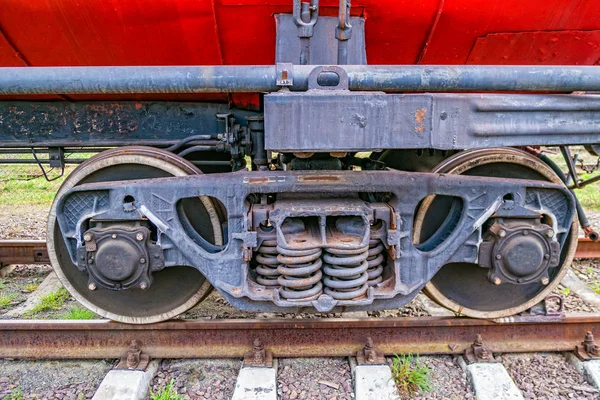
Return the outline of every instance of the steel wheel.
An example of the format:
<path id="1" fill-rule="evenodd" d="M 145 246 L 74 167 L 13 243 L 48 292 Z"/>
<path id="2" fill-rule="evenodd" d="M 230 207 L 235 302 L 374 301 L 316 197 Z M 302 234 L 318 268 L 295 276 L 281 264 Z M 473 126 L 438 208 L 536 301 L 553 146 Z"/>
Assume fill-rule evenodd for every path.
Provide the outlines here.
<path id="1" fill-rule="evenodd" d="M 56 203 L 53 203 L 50 213 L 47 234 L 48 252 L 53 267 L 61 282 L 74 298 L 86 307 L 97 314 L 110 319 L 127 323 L 150 323 L 169 319 L 189 309 L 209 294 L 212 287 L 200 272 L 190 267 L 170 267 L 153 274 L 154 282 L 147 290 L 135 289 L 116 291 L 101 288 L 91 291 L 87 288 L 88 277 L 86 273 L 80 272 L 71 260 L 56 220 Z M 77 185 L 95 182 L 152 178 L 201 174 L 199 170 L 187 161 L 171 153 L 159 149 L 144 147 L 126 147 L 105 151 L 81 164 L 68 177 L 59 190 L 57 197 Z M 189 199 L 181 208 L 191 225 L 189 228 L 215 245 L 223 245 L 223 238 L 219 210 L 208 197 L 201 197 L 197 199 Z"/>
<path id="2" fill-rule="evenodd" d="M 504 284 L 496 286 L 487 279 L 487 271 L 475 264 L 465 263 L 455 263 L 444 265 L 426 286 L 424 292 L 437 303 L 459 314 L 477 318 L 498 318 L 513 315 L 529 308 L 541 301 L 554 290 L 566 272 L 572 260 L 577 244 L 577 223 L 575 217 L 562 249 L 559 266 L 550 269 L 550 283 L 544 286 L 537 282 L 524 285 Z M 548 166 L 537 158 L 523 151 L 507 148 L 466 151 L 455 155 L 443 161 L 431 172 L 461 174 L 479 176 L 543 180 L 561 184 L 562 182 Z M 449 215 L 453 209 L 451 199 L 438 196 L 430 196 L 423 201 L 416 215 L 413 240 L 420 244 L 433 235 L 444 222 L 451 219 Z"/>

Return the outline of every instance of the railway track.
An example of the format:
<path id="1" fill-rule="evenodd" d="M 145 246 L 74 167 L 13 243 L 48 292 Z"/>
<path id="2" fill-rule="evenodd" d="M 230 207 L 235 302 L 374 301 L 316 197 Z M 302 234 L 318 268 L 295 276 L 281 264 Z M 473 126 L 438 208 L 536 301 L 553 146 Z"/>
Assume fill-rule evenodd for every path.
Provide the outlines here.
<path id="1" fill-rule="evenodd" d="M 144 325 L 131 325 L 105 321 L 0 320 L 0 357 L 41 359 L 100 358 L 118 358 L 127 352 L 128 345 L 133 341 L 141 343 L 143 351 L 153 358 L 240 358 L 252 351 L 255 340 L 259 339 L 264 347 L 278 357 L 344 357 L 353 356 L 366 345 L 367 338 L 371 338 L 378 350 L 385 355 L 400 354 L 461 354 L 470 348 L 477 335 L 481 336 L 486 347 L 492 352 L 502 353 L 523 352 L 549 352 L 572 351 L 584 340 L 587 332 L 600 332 L 600 315 L 562 317 L 518 316 L 502 322 L 453 317 L 335 319 L 193 320 L 168 322 Z"/>
<path id="2" fill-rule="evenodd" d="M 0 265 L 17 264 L 48 264 L 49 260 L 46 248 L 46 242 L 41 240 L 0 240 Z M 580 238 L 578 242 L 578 247 L 574 258 L 588 259 L 600 258 L 600 241 L 595 241 L 585 238 Z"/>

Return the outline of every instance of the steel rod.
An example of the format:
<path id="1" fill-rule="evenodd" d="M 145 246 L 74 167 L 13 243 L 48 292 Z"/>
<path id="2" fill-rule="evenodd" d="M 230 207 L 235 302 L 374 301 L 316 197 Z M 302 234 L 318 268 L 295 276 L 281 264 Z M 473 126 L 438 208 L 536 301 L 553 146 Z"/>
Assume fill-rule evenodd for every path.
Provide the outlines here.
<path id="1" fill-rule="evenodd" d="M 125 354 L 131 340 L 140 340 L 142 350 L 154 358 L 191 358 L 240 357 L 251 350 L 253 341 L 257 338 L 277 357 L 352 356 L 364 346 L 368 337 L 372 338 L 378 350 L 387 354 L 460 354 L 471 345 L 477 334 L 481 334 L 486 347 L 493 352 L 571 351 L 584 340 L 586 332 L 600 333 L 600 316 L 567 317 L 562 321 L 541 319 L 506 323 L 460 318 L 422 317 L 418 318 L 343 319 L 206 320 L 175 321 L 146 325 L 131 325 L 102 321 L 56 321 L 0 320 L 0 358 L 116 358 Z"/>
<path id="2" fill-rule="evenodd" d="M 191 93 L 214 92 L 272 92 L 280 89 L 276 84 L 276 65 L 262 66 L 162 66 L 88 67 L 10 67 L 0 68 L 0 95 L 57 94 L 113 94 L 136 93 Z M 394 92 L 514 91 L 527 92 L 547 91 L 554 92 L 587 91 L 600 91 L 600 67 L 588 66 L 438 66 L 412 65 L 381 66 L 350 65 L 342 67 L 349 73 L 349 90 L 374 90 Z M 294 65 L 293 70 L 293 90 L 306 90 L 309 73 L 317 66 L 305 65 Z"/>

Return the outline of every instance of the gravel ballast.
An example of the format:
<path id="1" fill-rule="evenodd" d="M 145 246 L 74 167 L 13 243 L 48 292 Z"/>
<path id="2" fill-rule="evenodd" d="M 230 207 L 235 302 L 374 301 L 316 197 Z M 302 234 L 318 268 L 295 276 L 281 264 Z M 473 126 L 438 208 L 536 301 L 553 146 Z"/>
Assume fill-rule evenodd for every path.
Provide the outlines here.
<path id="1" fill-rule="evenodd" d="M 41 361 L 18 361 L 0 360 L 0 398 L 12 396 L 22 394 L 22 399 L 28 399 L 44 400 L 48 399 L 69 400 L 78 400 L 91 399 L 106 374 L 113 367 L 114 361 L 98 360 Z"/>
<path id="2" fill-rule="evenodd" d="M 347 359 L 337 358 L 303 358 L 287 359 L 278 359 L 278 398 L 282 400 L 293 400 L 297 399 L 308 400 L 348 400 L 354 397 L 350 367 Z"/>
<path id="3" fill-rule="evenodd" d="M 186 360 L 174 359 L 172 360 L 163 360 L 156 375 L 151 383 L 151 391 L 157 393 L 160 389 L 166 387 L 172 379 L 173 380 L 175 389 L 186 399 L 201 399 L 222 400 L 231 399 L 235 388 L 236 381 L 241 365 L 241 360 L 219 359 L 194 359 Z"/>
<path id="4" fill-rule="evenodd" d="M 571 364 L 566 361 L 563 355 L 554 353 L 526 353 L 522 354 L 506 354 L 498 357 L 522 393 L 525 399 L 550 400 L 565 399 L 599 399 L 599 392 L 587 383 L 583 375 Z"/>

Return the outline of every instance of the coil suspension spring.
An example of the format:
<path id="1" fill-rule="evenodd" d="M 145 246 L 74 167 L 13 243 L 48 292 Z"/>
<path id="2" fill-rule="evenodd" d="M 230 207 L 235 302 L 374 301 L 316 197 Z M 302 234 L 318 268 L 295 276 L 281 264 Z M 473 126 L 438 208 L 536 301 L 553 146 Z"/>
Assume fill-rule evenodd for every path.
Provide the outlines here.
<path id="1" fill-rule="evenodd" d="M 280 247 L 276 247 L 279 253 L 277 259 L 281 265 L 277 269 L 280 275 L 277 281 L 281 287 L 279 292 L 281 297 L 290 300 L 310 300 L 318 298 L 322 292 L 323 286 L 321 282 L 322 274 L 321 270 L 322 262 L 321 258 L 322 251 L 320 248 L 297 250 L 284 249 Z"/>
<path id="2" fill-rule="evenodd" d="M 261 245 L 257 250 L 256 260 L 259 264 L 256 268 L 257 276 L 256 281 L 260 284 L 269 287 L 279 286 L 278 279 L 281 274 L 277 271 L 280 264 L 277 258 L 278 254 L 277 246 L 275 238 L 269 240 L 264 240 Z"/>
<path id="3" fill-rule="evenodd" d="M 368 247 L 350 250 L 346 249 L 327 248 L 323 258 L 325 263 L 323 269 L 325 276 L 323 280 L 325 287 L 324 292 L 337 300 L 349 300 L 365 295 L 368 289 L 367 282 L 369 278 L 367 273 L 368 265 L 367 259 L 369 255 Z"/>
<path id="4" fill-rule="evenodd" d="M 380 283 L 383 279 L 382 275 L 384 270 L 385 257 L 383 253 L 384 249 L 383 243 L 378 239 L 371 239 L 369 242 L 368 259 L 367 257 L 368 268 L 367 270 L 368 280 L 367 282 L 369 286 L 374 286 Z"/>

